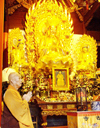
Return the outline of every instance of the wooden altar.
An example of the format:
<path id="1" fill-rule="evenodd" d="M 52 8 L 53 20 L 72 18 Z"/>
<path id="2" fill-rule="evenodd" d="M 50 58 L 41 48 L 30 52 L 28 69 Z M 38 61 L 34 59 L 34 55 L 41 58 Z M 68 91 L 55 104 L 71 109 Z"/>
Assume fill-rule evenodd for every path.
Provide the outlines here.
<path id="1" fill-rule="evenodd" d="M 47 116 L 51 116 L 56 115 L 56 116 L 63 115 L 67 116 L 67 112 L 70 111 L 75 111 L 76 109 L 76 102 L 60 102 L 62 101 L 58 102 L 46 102 L 41 100 L 37 97 L 34 98 L 36 99 L 34 99 L 36 103 L 36 105 L 37 103 L 40 108 L 41 108 L 41 112 L 43 123 L 40 125 L 44 128 L 46 128 L 47 124 Z"/>
<path id="2" fill-rule="evenodd" d="M 35 103 L 39 105 L 37 106 L 41 108 L 41 112 L 43 123 L 40 125 L 44 128 L 48 127 L 47 126 L 47 116 L 51 116 L 56 115 L 57 116 L 62 115 L 67 116 L 67 112 L 71 112 L 77 110 L 76 107 L 76 102 L 66 102 L 62 101 L 56 102 L 47 102 L 43 101 L 37 97 L 35 97 L 34 101 L 37 102 Z M 63 128 L 63 126 L 61 127 Z"/>

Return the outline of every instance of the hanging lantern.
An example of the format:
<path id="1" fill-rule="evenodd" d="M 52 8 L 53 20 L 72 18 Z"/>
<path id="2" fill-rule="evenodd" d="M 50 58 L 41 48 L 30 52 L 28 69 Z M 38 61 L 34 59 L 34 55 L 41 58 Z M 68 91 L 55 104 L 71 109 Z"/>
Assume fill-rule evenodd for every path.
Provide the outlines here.
<path id="1" fill-rule="evenodd" d="M 77 111 L 86 111 L 88 109 L 87 102 L 86 89 L 85 87 L 80 87 L 76 88 L 76 101 L 77 107 Z"/>

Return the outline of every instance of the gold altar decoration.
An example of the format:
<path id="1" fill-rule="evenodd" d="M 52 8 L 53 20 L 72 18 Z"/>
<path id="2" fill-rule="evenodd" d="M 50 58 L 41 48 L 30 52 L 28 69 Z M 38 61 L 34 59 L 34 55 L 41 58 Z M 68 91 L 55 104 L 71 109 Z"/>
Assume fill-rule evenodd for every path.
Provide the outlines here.
<path id="1" fill-rule="evenodd" d="M 28 60 L 30 67 L 30 69 L 35 68 L 35 73 L 37 73 L 41 71 L 41 69 L 45 71 L 47 68 L 50 75 L 53 67 L 61 68 L 60 67 L 64 68 L 68 67 L 72 69 L 73 67 L 73 59 L 70 52 L 71 50 L 71 41 L 73 34 L 73 30 L 71 17 L 69 12 L 68 12 L 66 7 L 60 3 L 58 4 L 56 1 L 48 0 L 47 1 L 37 2 L 37 4 L 35 4 L 30 8 L 29 9 L 27 14 L 26 15 L 26 23 L 25 21 L 26 28 L 25 26 L 26 38 L 27 50 Z"/>
<path id="2" fill-rule="evenodd" d="M 18 3 L 22 5 L 26 8 L 29 9 L 30 8 L 32 4 L 35 4 L 33 3 L 39 1 L 37 0 L 33 1 L 35 0 L 17 0 Z M 74 4 L 76 0 L 69 0 L 70 5 L 71 4 Z"/>
<path id="3" fill-rule="evenodd" d="M 28 89 L 32 87 L 29 86 L 33 84 L 30 83 L 33 81 L 30 81 L 29 76 L 30 74 L 27 61 L 26 48 L 25 43 L 25 39 L 23 35 L 21 30 L 19 28 L 16 28 L 12 29 L 10 32 L 9 30 L 8 45 L 8 61 L 9 67 L 13 68 L 14 69 L 21 74 L 22 77 L 24 81 L 24 83 L 27 87 Z M 26 91 L 27 91 L 26 87 L 23 87 L 23 90 Z"/>
<path id="4" fill-rule="evenodd" d="M 36 78 L 38 84 L 35 86 L 39 86 L 41 85 L 40 80 L 41 74 L 45 75 L 45 77 L 48 77 L 51 73 L 52 75 L 52 68 L 58 68 L 56 69 L 65 68 L 69 68 L 69 76 L 72 81 L 76 73 L 76 71 L 81 72 L 89 73 L 91 72 L 95 73 L 96 69 L 97 57 L 97 53 L 96 42 L 93 38 L 89 36 L 84 34 L 79 40 L 78 42 L 74 42 L 72 38 L 73 38 L 73 29 L 72 24 L 73 24 L 70 13 L 69 9 L 63 2 L 59 2 L 52 0 L 46 0 L 48 1 L 42 0 L 44 1 L 39 1 L 32 5 L 29 9 L 27 15 L 26 13 L 25 32 L 26 41 L 19 28 L 15 29 L 13 29 L 10 33 L 9 31 L 8 50 L 8 64 L 22 75 L 26 81 L 27 89 L 25 88 L 27 91 L 29 88 L 29 86 L 35 84 L 34 79 Z M 47 86 L 49 84 L 44 84 Z"/>
<path id="5" fill-rule="evenodd" d="M 81 71 L 82 73 L 82 71 L 87 73 L 94 72 L 94 73 L 96 72 L 97 64 L 97 45 L 96 40 L 92 37 L 88 35 L 85 34 L 81 37 L 80 37 L 79 41 L 76 43 L 75 48 L 76 49 L 75 53 L 77 58 L 76 57 L 77 61 L 77 63 L 76 66 L 77 64 L 76 68 L 77 66 L 77 71 Z"/>
<path id="6" fill-rule="evenodd" d="M 9 66 L 12 66 L 12 68 L 16 69 L 17 72 L 19 70 L 17 68 L 22 66 L 25 65 L 23 66 L 27 65 L 27 60 L 25 52 L 26 52 L 25 49 L 25 39 L 20 29 L 19 28 L 15 28 L 13 29 L 9 32 L 8 43 L 8 62 Z"/>
<path id="7" fill-rule="evenodd" d="M 48 115 L 52 116 L 55 115 L 59 116 L 60 115 L 65 115 L 66 117 L 68 110 L 69 109 L 65 109 L 65 111 L 63 108 L 63 112 L 60 108 L 55 109 L 57 110 L 52 109 L 54 110 L 48 110 L 50 111 L 46 110 L 48 111 L 43 111 L 42 110 L 41 115 L 49 116 Z M 62 107 L 63 107 L 63 106 L 62 105 Z"/>

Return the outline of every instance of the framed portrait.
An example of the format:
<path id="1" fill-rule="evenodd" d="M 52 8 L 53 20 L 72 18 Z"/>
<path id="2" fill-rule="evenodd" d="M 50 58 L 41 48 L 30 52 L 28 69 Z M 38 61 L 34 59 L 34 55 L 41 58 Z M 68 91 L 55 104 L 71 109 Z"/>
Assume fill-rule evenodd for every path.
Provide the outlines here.
<path id="1" fill-rule="evenodd" d="M 52 69 L 53 79 L 53 90 L 60 91 L 68 90 L 69 88 L 69 69 L 67 68 L 63 68 L 57 69 L 59 68 L 54 68 Z"/>

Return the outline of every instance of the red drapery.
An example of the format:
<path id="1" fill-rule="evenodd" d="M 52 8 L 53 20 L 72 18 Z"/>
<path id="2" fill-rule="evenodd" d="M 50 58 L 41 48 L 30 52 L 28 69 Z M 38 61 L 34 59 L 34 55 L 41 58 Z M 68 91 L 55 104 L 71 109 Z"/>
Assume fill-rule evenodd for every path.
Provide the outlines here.
<path id="1" fill-rule="evenodd" d="M 3 36 L 4 22 L 4 0 L 0 0 L 0 127 L 1 125 L 1 102 L 2 96 L 1 98 L 2 94 L 2 48 L 3 40 Z"/>

